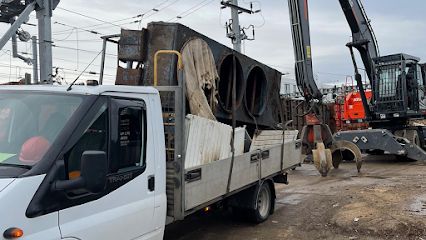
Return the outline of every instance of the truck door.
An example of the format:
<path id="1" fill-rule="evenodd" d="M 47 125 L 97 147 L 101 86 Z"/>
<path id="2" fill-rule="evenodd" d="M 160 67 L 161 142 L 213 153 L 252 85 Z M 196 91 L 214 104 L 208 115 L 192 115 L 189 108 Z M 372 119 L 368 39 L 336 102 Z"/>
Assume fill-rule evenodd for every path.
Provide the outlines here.
<path id="1" fill-rule="evenodd" d="M 142 99 L 138 100 L 110 97 L 104 97 L 107 99 L 98 110 L 86 129 L 77 142 L 68 152 L 64 154 L 66 168 L 70 179 L 74 178 L 79 176 L 81 154 L 85 151 L 90 150 L 104 151 L 108 154 L 109 170 L 108 179 L 105 191 L 100 195 L 93 195 L 83 190 L 68 192 L 68 202 L 65 206 L 70 206 L 59 211 L 59 224 L 61 232 L 63 238 L 92 239 L 146 239 L 154 233 L 153 224 L 155 187 L 153 183 L 155 166 L 152 142 L 151 129 L 148 125 L 148 116 L 146 104 Z"/>

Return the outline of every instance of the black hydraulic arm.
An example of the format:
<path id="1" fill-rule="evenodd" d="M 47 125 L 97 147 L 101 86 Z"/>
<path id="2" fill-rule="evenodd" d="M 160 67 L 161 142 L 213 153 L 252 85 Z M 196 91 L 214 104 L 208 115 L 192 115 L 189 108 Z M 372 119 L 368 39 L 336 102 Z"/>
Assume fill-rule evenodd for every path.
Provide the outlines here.
<path id="1" fill-rule="evenodd" d="M 295 58 L 295 72 L 297 84 L 307 102 L 309 102 L 315 99 L 321 101 L 322 95 L 315 82 L 312 65 L 309 24 L 308 7 L 307 0 L 288 0 L 290 16 L 291 27 Z"/>
<path id="2" fill-rule="evenodd" d="M 369 78 L 371 83 L 374 81 L 374 65 L 373 58 L 379 57 L 378 45 L 375 36 L 374 32 L 371 26 L 370 21 L 367 16 L 362 4 L 359 0 L 338 0 L 341 6 L 352 33 L 352 42 L 348 43 L 348 46 L 356 48 L 359 52 L 362 60 L 365 67 L 366 72 Z"/>
<path id="3" fill-rule="evenodd" d="M 355 70 L 355 76 L 367 117 L 371 118 L 372 114 L 369 107 L 361 77 L 358 72 L 358 68 L 355 59 L 353 48 L 358 49 L 368 77 L 372 86 L 374 86 L 375 78 L 374 63 L 373 58 L 379 57 L 378 45 L 374 33 L 362 4 L 359 0 L 338 0 L 341 6 L 352 33 L 352 42 L 347 44 L 350 50 Z M 295 70 L 297 84 L 305 98 L 309 102 L 315 99 L 322 100 L 322 95 L 315 82 L 313 73 L 311 53 L 308 4 L 308 0 L 288 0 L 291 24 L 292 36 L 296 63 Z"/>
<path id="4" fill-rule="evenodd" d="M 358 69 L 353 51 L 353 48 L 357 49 L 359 52 L 365 68 L 366 73 L 374 92 L 375 76 L 374 58 L 379 57 L 379 53 L 377 41 L 369 20 L 362 4 L 359 0 L 339 0 L 341 7 L 352 32 L 352 41 L 346 45 L 349 47 L 355 71 L 355 77 L 365 111 L 367 118 L 371 119 L 373 115 L 370 109 L 366 96 L 361 76 L 358 71 Z"/>

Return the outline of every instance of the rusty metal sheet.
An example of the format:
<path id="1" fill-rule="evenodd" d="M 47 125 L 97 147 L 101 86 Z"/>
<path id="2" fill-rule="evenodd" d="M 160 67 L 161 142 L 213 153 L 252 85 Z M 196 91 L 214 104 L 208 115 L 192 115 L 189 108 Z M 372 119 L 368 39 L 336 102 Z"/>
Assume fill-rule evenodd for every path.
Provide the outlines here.
<path id="1" fill-rule="evenodd" d="M 120 36 L 118 55 L 118 59 L 122 61 L 143 61 L 143 55 L 144 57 L 143 50 L 144 45 L 143 43 L 145 32 L 146 31 L 130 30 L 124 30 L 124 28 L 121 32 L 121 38 Z"/>
<path id="2" fill-rule="evenodd" d="M 115 84 L 118 85 L 138 85 L 142 75 L 142 69 L 131 69 L 123 68 L 119 66 L 117 69 L 117 76 Z"/>

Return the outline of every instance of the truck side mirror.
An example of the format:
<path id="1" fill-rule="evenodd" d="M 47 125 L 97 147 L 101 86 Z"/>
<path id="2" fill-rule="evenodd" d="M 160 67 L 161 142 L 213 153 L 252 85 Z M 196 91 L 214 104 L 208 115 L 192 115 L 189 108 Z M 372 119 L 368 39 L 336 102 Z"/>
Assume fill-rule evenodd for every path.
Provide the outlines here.
<path id="1" fill-rule="evenodd" d="M 81 163 L 81 177 L 84 181 L 84 188 L 89 191 L 93 193 L 98 193 L 104 190 L 106 183 L 108 170 L 107 157 L 106 153 L 102 151 L 86 151 L 82 154 Z"/>
<path id="2" fill-rule="evenodd" d="M 92 193 L 98 193 L 105 189 L 107 179 L 108 167 L 107 160 L 107 156 L 105 152 L 101 151 L 86 151 L 82 154 L 81 163 L 81 172 L 79 177 L 75 179 L 69 180 L 62 180 L 56 181 L 52 187 L 53 191 L 73 190 L 82 188 Z"/>

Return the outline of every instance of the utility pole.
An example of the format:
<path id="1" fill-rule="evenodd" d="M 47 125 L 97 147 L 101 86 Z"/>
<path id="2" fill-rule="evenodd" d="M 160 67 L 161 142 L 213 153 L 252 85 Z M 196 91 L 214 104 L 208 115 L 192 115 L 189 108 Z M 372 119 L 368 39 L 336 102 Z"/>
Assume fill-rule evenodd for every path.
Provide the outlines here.
<path id="1" fill-rule="evenodd" d="M 45 82 L 52 85 L 52 39 L 51 22 L 52 12 L 55 7 L 51 6 L 52 2 L 49 0 L 45 0 L 40 3 L 42 3 L 41 9 L 37 11 L 36 16 L 38 20 L 39 40 L 40 69 L 40 81 Z"/>
<path id="2" fill-rule="evenodd" d="M 0 5 L 0 22 L 11 24 L 9 28 L 0 39 L 0 51 L 11 38 L 13 43 L 12 45 L 14 53 L 14 57 L 17 57 L 27 62 L 27 63 L 35 61 L 34 58 L 37 58 L 37 53 L 33 51 L 33 59 L 28 59 L 18 54 L 17 49 L 16 35 L 20 36 L 20 40 L 25 39 L 28 41 L 32 38 L 24 31 L 18 31 L 22 24 L 28 21 L 30 14 L 34 11 L 36 11 L 36 16 L 38 20 L 39 42 L 40 62 L 40 81 L 48 83 L 52 83 L 52 49 L 51 22 L 52 12 L 60 2 L 60 0 L 44 0 L 22 1 L 1 0 Z M 37 44 L 36 39 L 33 39 L 33 50 Z M 3 5 L 8 5 L 4 9 Z M 34 73 L 34 77 L 38 76 Z"/>
<path id="3" fill-rule="evenodd" d="M 227 23 L 227 37 L 231 38 L 233 45 L 233 49 L 238 52 L 241 52 L 241 44 L 243 40 L 254 40 L 254 26 L 250 25 L 253 29 L 253 37 L 249 39 L 245 33 L 244 29 L 248 28 L 241 28 L 239 20 L 239 13 L 245 13 L 252 14 L 260 12 L 262 10 L 257 10 L 253 11 L 253 5 L 254 4 L 250 3 L 250 9 L 245 8 L 238 6 L 238 0 L 229 0 L 221 2 L 222 6 L 221 8 L 223 9 L 228 7 L 231 8 L 231 15 L 230 24 Z"/>
<path id="4" fill-rule="evenodd" d="M 233 43 L 233 47 L 235 51 L 241 52 L 241 48 L 242 38 L 240 26 L 239 21 L 239 16 L 238 9 L 235 7 L 231 7 L 231 8 L 232 28 L 234 32 L 235 39 Z M 236 6 L 238 6 L 238 0 L 232 0 L 232 3 Z"/>

